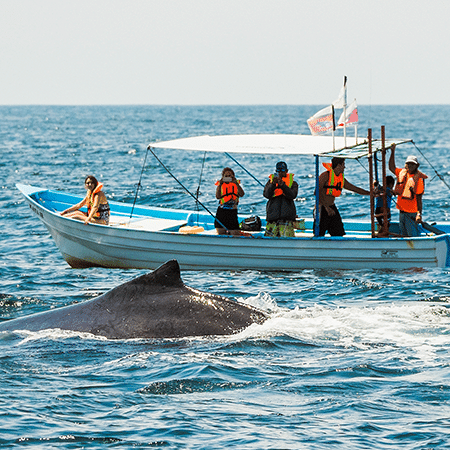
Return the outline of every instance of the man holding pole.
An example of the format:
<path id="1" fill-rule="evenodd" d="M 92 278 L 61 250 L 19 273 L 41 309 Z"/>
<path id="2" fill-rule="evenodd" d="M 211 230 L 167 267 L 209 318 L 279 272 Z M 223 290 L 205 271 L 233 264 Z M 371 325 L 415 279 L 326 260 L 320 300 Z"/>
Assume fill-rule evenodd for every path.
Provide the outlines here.
<path id="1" fill-rule="evenodd" d="M 424 191 L 425 184 L 424 180 L 429 177 L 418 170 L 419 164 L 417 157 L 412 155 L 407 157 L 404 168 L 397 168 L 395 162 L 395 143 L 391 147 L 391 153 L 389 161 L 389 169 L 397 178 L 397 183 L 394 189 L 394 193 L 398 195 L 397 202 L 397 209 L 399 209 L 399 221 L 400 233 L 404 236 L 414 237 L 420 235 L 419 225 L 422 221 L 422 198 Z"/>

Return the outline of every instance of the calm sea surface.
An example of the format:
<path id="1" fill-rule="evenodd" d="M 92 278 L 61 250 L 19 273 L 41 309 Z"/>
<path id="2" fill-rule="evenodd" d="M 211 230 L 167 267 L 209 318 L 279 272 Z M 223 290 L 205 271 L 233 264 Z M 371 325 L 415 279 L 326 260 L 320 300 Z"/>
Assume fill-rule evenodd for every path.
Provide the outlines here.
<path id="1" fill-rule="evenodd" d="M 72 332 L 0 333 L 0 448 L 129 449 L 133 448 L 196 449 L 450 449 L 450 269 L 398 271 L 346 271 L 306 270 L 293 273 L 247 271 L 225 272 L 182 272 L 186 285 L 241 300 L 270 312 L 270 320 L 232 337 L 110 341 Z M 19 182 L 84 194 L 83 177 L 92 173 L 104 183 L 108 198 L 120 201 L 133 201 L 149 141 L 196 135 L 260 132 L 307 133 L 306 119 L 324 105 L 303 106 L 200 106 L 60 107 L 54 106 L 0 107 L 0 230 L 0 320 L 5 320 L 90 299 L 138 275 L 145 271 L 92 268 L 82 270 L 72 269 L 66 264 L 46 230 L 25 204 L 14 184 Z M 360 106 L 359 135 L 366 135 L 369 126 L 379 138 L 381 125 L 386 125 L 387 136 L 412 138 L 417 146 L 399 146 L 397 165 L 401 165 L 408 154 L 416 154 L 422 162 L 421 169 L 429 175 L 424 202 L 424 218 L 429 222 L 450 219 L 449 191 L 424 158 L 450 183 L 450 106 Z M 195 193 L 200 179 L 200 200 L 215 210 L 214 183 L 225 165 L 233 166 L 246 192 L 239 211 L 264 215 L 265 202 L 260 185 L 225 156 L 159 151 L 158 155 L 185 186 Z M 138 203 L 179 208 L 194 208 L 192 198 L 149 156 L 145 165 Z M 311 215 L 313 204 L 313 159 L 288 156 L 284 158 L 300 185 L 297 209 L 300 215 Z M 368 217 L 369 199 L 346 192 L 337 202 L 342 215 L 347 218 Z M 263 184 L 279 158 L 243 155 L 237 159 Z M 347 162 L 346 178 L 358 186 L 367 186 L 368 172 L 357 162 Z"/>

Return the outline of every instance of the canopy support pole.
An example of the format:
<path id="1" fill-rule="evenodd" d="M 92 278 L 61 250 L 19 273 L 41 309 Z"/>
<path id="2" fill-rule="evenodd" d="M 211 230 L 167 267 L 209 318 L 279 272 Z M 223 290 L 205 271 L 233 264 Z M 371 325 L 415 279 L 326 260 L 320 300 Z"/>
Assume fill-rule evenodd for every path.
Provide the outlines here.
<path id="1" fill-rule="evenodd" d="M 319 189 L 319 156 L 315 154 L 315 176 L 316 180 L 315 195 L 315 208 L 314 233 L 314 237 L 319 237 L 320 227 L 320 222 Z"/>

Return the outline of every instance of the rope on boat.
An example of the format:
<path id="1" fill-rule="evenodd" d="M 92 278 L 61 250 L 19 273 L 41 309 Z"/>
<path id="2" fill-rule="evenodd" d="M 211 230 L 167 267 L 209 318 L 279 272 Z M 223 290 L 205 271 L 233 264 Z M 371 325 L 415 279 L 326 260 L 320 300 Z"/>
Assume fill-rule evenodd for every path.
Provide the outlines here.
<path id="1" fill-rule="evenodd" d="M 369 173 L 369 171 L 367 167 L 361 162 L 360 158 L 356 158 L 356 160 L 364 170 L 368 173 Z"/>
<path id="2" fill-rule="evenodd" d="M 172 178 L 187 192 L 190 196 L 194 198 L 198 204 L 204 208 L 219 224 L 223 228 L 227 231 L 229 231 L 228 228 L 223 225 L 216 217 L 216 215 L 211 212 L 203 203 L 199 201 L 197 197 L 188 190 L 171 172 L 158 157 L 154 152 L 151 147 L 152 146 L 148 146 L 147 150 L 151 150 L 150 151 L 156 159 Z"/>
<path id="3" fill-rule="evenodd" d="M 264 187 L 264 184 L 263 184 L 254 176 L 243 166 L 233 157 L 228 153 L 226 151 L 225 154 L 226 155 L 231 159 L 240 167 L 249 175 L 258 183 L 263 187 Z"/>
<path id="4" fill-rule="evenodd" d="M 435 177 L 434 175 L 433 179 L 437 177 L 450 189 L 450 187 L 447 183 L 442 175 L 438 173 L 436 169 L 435 168 L 424 154 L 417 146 L 413 140 L 412 143 L 417 150 L 421 155 L 434 171 L 435 173 Z"/>
<path id="5" fill-rule="evenodd" d="M 129 219 L 131 220 L 134 210 L 135 205 L 137 200 L 138 193 L 141 186 L 141 182 L 144 170 L 146 163 L 148 152 L 148 147 L 145 156 L 144 161 L 141 172 L 140 176 L 139 181 L 136 187 L 136 192 L 132 207 Z"/>
<path id="6" fill-rule="evenodd" d="M 200 194 L 200 189 L 202 180 L 202 176 L 204 168 L 206 157 L 207 152 L 205 151 L 202 163 L 201 171 L 200 173 L 198 185 L 196 192 L 196 202 L 197 220 L 197 224 L 199 221 L 199 202 L 198 198 Z"/>
<path id="7" fill-rule="evenodd" d="M 410 141 L 423 158 L 428 164 L 435 173 L 434 177 L 430 180 L 430 182 L 434 180 L 435 178 L 439 178 L 450 190 L 450 185 L 448 184 L 444 178 L 436 169 L 430 161 L 425 155 L 417 146 L 414 141 Z M 362 163 L 358 157 L 356 160 L 365 171 L 368 172 L 368 169 Z M 375 173 L 376 175 L 375 177 L 377 180 L 378 176 L 377 171 Z M 375 152 L 375 160 L 378 161 L 377 157 Z"/>

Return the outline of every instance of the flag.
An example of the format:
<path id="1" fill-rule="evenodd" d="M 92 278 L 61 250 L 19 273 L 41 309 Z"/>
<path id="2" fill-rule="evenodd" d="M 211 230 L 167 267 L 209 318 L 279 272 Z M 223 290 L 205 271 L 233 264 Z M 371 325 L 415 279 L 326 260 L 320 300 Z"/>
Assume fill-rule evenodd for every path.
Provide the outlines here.
<path id="1" fill-rule="evenodd" d="M 344 82 L 343 87 L 342 87 L 338 97 L 332 104 L 334 107 L 339 109 L 344 108 L 344 107 L 346 103 L 346 85 L 347 77 L 344 77 Z"/>
<path id="2" fill-rule="evenodd" d="M 315 135 L 322 134 L 334 129 L 334 109 L 333 104 L 319 111 L 307 120 L 308 125 L 312 134 Z"/>
<path id="3" fill-rule="evenodd" d="M 354 125 L 358 123 L 358 112 L 357 107 L 356 100 L 354 100 L 345 111 L 345 124 L 346 126 L 350 125 Z M 343 112 L 340 117 L 338 121 L 337 127 L 344 127 L 344 112 Z"/>

